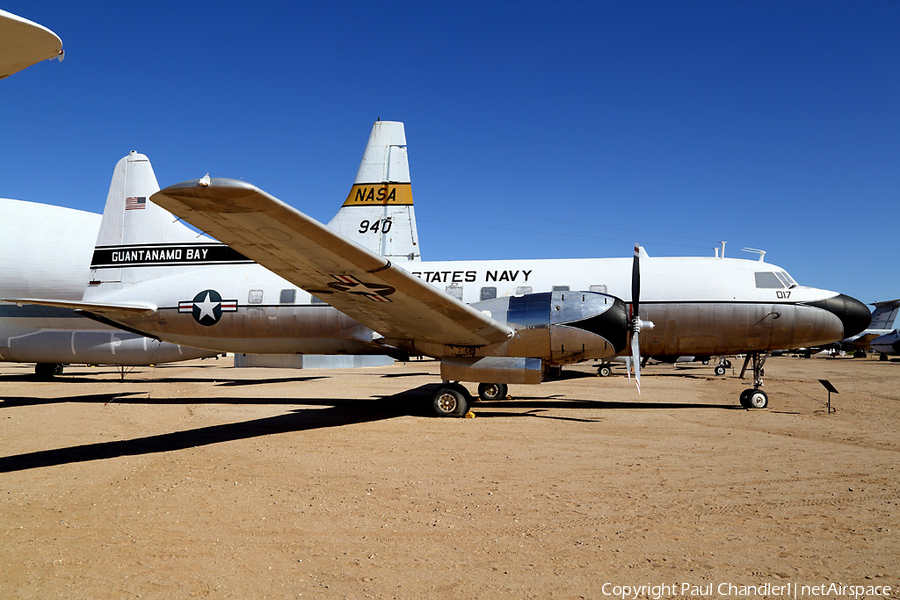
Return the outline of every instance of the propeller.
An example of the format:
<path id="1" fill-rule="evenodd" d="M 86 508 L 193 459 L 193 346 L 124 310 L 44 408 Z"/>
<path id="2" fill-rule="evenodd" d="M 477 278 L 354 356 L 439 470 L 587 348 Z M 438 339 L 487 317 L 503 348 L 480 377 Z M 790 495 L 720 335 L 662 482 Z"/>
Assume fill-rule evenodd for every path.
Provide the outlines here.
<path id="1" fill-rule="evenodd" d="M 642 328 L 653 329 L 653 323 L 649 321 L 642 321 L 640 318 L 640 290 L 641 286 L 640 277 L 640 254 L 641 250 L 640 245 L 636 243 L 634 249 L 634 254 L 632 274 L 632 313 L 631 328 L 632 332 L 631 345 L 631 356 L 626 357 L 627 370 L 630 376 L 631 365 L 633 364 L 636 384 L 638 393 L 641 394 L 640 379 L 641 360 L 640 355 L 639 333 Z"/>

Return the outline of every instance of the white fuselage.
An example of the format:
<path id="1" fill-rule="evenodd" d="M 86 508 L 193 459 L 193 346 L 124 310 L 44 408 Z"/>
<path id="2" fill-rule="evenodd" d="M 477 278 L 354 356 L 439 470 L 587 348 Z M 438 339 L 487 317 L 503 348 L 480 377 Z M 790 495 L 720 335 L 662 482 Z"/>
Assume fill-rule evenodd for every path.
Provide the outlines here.
<path id="1" fill-rule="evenodd" d="M 759 261 L 690 257 L 666 258 L 641 258 L 642 281 L 641 318 L 655 325 L 641 334 L 641 354 L 662 356 L 724 354 L 791 348 L 831 342 L 845 337 L 841 319 L 829 310 L 808 304 L 838 297 L 838 293 L 796 285 L 782 269 Z M 174 343 L 222 351 L 257 353 L 384 353 L 384 349 L 376 343 L 377 333 L 353 320 L 256 264 L 175 267 L 171 275 L 146 279 L 105 296 L 108 301 L 149 301 L 160 307 L 157 315 L 127 321 L 129 326 Z M 631 302 L 631 258 L 416 262 L 400 265 L 427 282 L 470 304 L 492 298 L 563 289 L 604 292 Z M 194 307 L 207 300 L 207 291 L 214 291 L 223 303 L 215 323 L 198 321 Z"/>

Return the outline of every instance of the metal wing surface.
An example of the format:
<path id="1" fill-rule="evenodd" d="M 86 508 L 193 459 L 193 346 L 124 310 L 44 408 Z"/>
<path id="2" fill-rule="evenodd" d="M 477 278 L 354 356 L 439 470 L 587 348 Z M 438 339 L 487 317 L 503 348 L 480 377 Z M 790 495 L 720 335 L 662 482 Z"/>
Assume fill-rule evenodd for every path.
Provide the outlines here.
<path id="1" fill-rule="evenodd" d="M 409 340 L 447 345 L 481 346 L 506 340 L 512 333 L 509 328 L 426 283 L 383 257 L 360 246 L 313 219 L 248 183 L 229 179 L 203 179 L 170 186 L 154 194 L 151 200 L 285 279 L 314 295 L 391 340 Z"/>

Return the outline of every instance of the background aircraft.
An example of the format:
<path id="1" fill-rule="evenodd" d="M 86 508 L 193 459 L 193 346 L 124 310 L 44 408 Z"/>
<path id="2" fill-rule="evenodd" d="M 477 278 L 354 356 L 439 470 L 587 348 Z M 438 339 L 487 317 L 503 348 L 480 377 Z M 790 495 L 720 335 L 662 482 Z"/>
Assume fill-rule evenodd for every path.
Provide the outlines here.
<path id="1" fill-rule="evenodd" d="M 896 329 L 889 333 L 873 339 L 870 343 L 870 347 L 872 350 L 880 353 L 880 359 L 884 361 L 888 360 L 889 356 L 896 355 L 900 355 L 900 332 Z"/>
<path id="2" fill-rule="evenodd" d="M 767 350 L 832 342 L 862 330 L 870 320 L 864 304 L 838 293 L 798 285 L 784 270 L 761 261 L 688 257 L 652 258 L 637 249 L 633 259 L 421 261 L 412 220 L 405 135 L 402 123 L 376 122 L 354 186 L 330 229 L 247 183 L 206 177 L 164 189 L 136 208 L 128 198 L 146 196 L 148 187 L 112 192 L 116 178 L 133 183 L 155 181 L 147 158 L 133 153 L 118 163 L 93 259 L 91 281 L 80 303 L 37 298 L 18 300 L 80 309 L 102 320 L 175 343 L 214 350 L 259 353 L 355 353 L 424 354 L 441 359 L 443 380 L 480 382 L 483 395 L 504 393 L 507 383 L 539 383 L 550 369 L 564 364 L 628 353 L 629 339 L 633 354 L 665 355 L 746 353 L 753 366 L 755 386 L 741 394 L 742 405 L 764 407 L 769 400 L 759 387 Z M 462 386 L 445 383 L 432 399 L 438 415 L 464 415 L 470 399 Z M 196 235 L 159 204 L 226 244 Z M 643 326 L 644 335 L 631 334 Z"/>
<path id="3" fill-rule="evenodd" d="M 101 221 L 100 215 L 50 205 L 0 198 L 3 222 L 0 226 L 0 253 L 9 259 L 0 262 L 0 295 L 7 297 L 38 296 L 80 300 L 90 279 L 90 264 Z M 7 362 L 36 362 L 35 373 L 41 377 L 62 373 L 62 365 L 76 363 L 134 366 L 212 356 L 214 352 L 165 343 L 138 333 L 130 332 L 85 318 L 86 314 L 65 308 L 38 306 L 21 306 L 0 301 L 0 360 Z"/>
<path id="4" fill-rule="evenodd" d="M 0 265 L 0 296 L 34 295 L 76 300 L 81 298 L 89 279 L 89 267 L 101 220 L 99 215 L 60 207 L 0 198 L 0 207 L 3 217 L 0 251 L 5 259 Z M 85 319 L 83 313 L 53 307 L 23 306 L 0 303 L 0 360 L 14 362 L 34 362 L 36 375 L 47 376 L 60 373 L 64 364 L 72 363 L 140 365 L 209 356 L 213 352 L 185 348 Z M 62 60 L 62 42 L 56 34 L 44 27 L 16 15 L 0 10 L 0 79 L 45 59 L 57 57 Z"/>
<path id="5" fill-rule="evenodd" d="M 858 334 L 842 340 L 837 346 L 841 349 L 850 349 L 862 355 L 870 349 L 882 352 L 882 356 L 886 359 L 884 350 L 878 350 L 872 345 L 877 342 L 880 348 L 891 348 L 889 337 L 895 331 L 897 318 L 900 313 L 900 299 L 881 301 L 873 303 L 875 307 L 872 313 L 870 325 L 863 331 Z"/>

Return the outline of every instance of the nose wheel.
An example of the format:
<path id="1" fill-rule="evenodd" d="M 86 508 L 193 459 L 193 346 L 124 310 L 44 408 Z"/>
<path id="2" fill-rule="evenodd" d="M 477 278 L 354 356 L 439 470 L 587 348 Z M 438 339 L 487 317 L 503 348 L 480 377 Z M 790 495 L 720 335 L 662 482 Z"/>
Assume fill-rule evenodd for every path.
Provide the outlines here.
<path id="1" fill-rule="evenodd" d="M 759 388 L 763 386 L 764 364 L 769 353 L 749 353 L 745 358 L 740 377 L 743 377 L 749 365 L 752 370 L 754 380 L 753 387 L 743 391 L 740 396 L 740 405 L 746 408 L 755 408 L 759 409 L 766 408 L 768 404 L 768 397 L 766 393 Z"/>
<path id="2" fill-rule="evenodd" d="M 740 396 L 740 405 L 746 408 L 755 408 L 759 409 L 766 408 L 768 404 L 768 396 L 764 391 L 757 389 L 751 388 L 743 391 Z"/>

